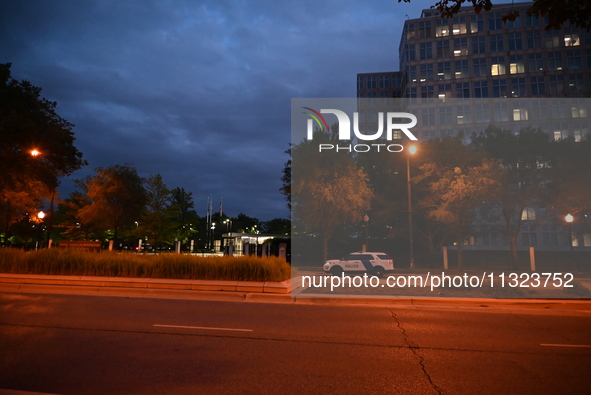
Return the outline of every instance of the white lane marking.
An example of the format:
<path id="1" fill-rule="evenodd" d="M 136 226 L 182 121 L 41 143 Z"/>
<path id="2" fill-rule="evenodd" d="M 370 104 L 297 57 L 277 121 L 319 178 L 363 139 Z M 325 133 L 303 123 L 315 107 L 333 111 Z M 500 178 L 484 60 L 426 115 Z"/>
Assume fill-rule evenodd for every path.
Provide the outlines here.
<path id="1" fill-rule="evenodd" d="M 229 331 L 249 332 L 253 332 L 253 330 L 251 329 L 228 328 L 207 327 L 191 326 L 169 325 L 159 324 L 155 324 L 152 326 L 157 327 L 177 328 L 188 329 L 195 329 L 208 330 Z"/>
<path id="2" fill-rule="evenodd" d="M 541 346 L 554 347 L 563 347 L 580 348 L 591 348 L 591 345 L 578 345 L 560 344 L 540 344 Z"/>

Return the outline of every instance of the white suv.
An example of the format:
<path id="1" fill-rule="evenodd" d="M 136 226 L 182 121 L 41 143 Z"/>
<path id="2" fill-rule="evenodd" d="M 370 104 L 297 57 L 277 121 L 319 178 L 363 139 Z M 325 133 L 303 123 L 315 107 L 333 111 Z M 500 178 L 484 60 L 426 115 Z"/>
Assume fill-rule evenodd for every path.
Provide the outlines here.
<path id="1" fill-rule="evenodd" d="M 344 272 L 345 274 L 362 273 L 367 273 L 379 277 L 383 277 L 384 273 L 393 271 L 394 267 L 393 260 L 387 254 L 380 252 L 356 252 L 341 260 L 330 260 L 326 261 L 323 267 L 324 271 L 333 275 L 340 275 Z"/>

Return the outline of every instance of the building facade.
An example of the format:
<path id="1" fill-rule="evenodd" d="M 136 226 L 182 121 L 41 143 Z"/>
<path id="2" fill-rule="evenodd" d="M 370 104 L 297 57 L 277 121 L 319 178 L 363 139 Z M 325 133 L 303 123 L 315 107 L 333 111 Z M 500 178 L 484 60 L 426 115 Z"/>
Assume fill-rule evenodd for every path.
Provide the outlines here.
<path id="1" fill-rule="evenodd" d="M 591 63 L 591 32 L 565 25 L 561 30 L 545 30 L 546 21 L 526 15 L 531 3 L 509 4 L 496 4 L 491 11 L 475 14 L 473 7 L 464 7 L 454 18 L 442 18 L 437 10 L 423 10 L 420 18 L 406 20 L 402 31 L 399 49 L 399 72 L 363 73 L 357 75 L 357 92 L 360 127 L 369 133 L 378 127 L 375 113 L 388 107 L 388 103 L 403 99 L 406 109 L 417 116 L 419 121 L 413 132 L 420 140 L 462 134 L 468 137 L 474 132 L 481 132 L 491 124 L 516 131 L 528 126 L 539 128 L 557 139 L 570 137 L 578 141 L 590 133 Z M 532 207 L 521 216 L 524 223 L 521 243 L 523 247 L 533 246 L 545 250 L 563 250 L 573 247 L 591 249 L 591 234 L 580 233 L 573 236 L 562 219 L 546 219 L 546 210 L 542 207 Z M 500 233 L 482 217 L 479 234 L 467 242 L 475 248 L 488 249 L 504 249 L 509 245 Z M 503 22 L 501 18 L 511 12 L 517 12 L 518 17 L 513 21 Z"/>

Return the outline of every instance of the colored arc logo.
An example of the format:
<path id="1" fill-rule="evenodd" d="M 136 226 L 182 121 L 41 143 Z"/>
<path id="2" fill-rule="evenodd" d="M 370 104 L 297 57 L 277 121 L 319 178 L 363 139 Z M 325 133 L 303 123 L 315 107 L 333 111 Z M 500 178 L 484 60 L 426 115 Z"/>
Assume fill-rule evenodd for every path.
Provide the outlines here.
<path id="1" fill-rule="evenodd" d="M 320 127 L 321 131 L 327 131 L 329 130 L 328 125 L 326 121 L 322 115 L 320 113 L 313 109 L 308 107 L 302 107 L 305 109 L 311 111 L 311 113 L 309 112 L 302 112 L 307 115 L 308 115 L 313 118 L 318 125 Z"/>

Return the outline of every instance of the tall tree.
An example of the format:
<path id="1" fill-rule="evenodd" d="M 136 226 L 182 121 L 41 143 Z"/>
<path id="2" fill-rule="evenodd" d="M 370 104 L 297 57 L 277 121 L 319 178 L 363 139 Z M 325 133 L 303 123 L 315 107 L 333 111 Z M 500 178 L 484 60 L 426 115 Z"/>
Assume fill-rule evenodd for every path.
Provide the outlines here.
<path id="1" fill-rule="evenodd" d="M 67 198 L 59 202 L 57 213 L 58 228 L 62 229 L 62 234 L 67 238 L 73 240 L 87 240 L 99 237 L 100 231 L 96 224 L 82 219 L 79 214 L 82 208 L 92 203 L 88 196 L 88 185 L 92 178 L 90 175 L 82 179 L 77 179 L 74 182 L 78 189 L 70 193 Z"/>
<path id="2" fill-rule="evenodd" d="M 514 269 L 517 264 L 517 250 L 519 246 L 521 232 L 524 222 L 522 214 L 525 209 L 543 204 L 546 193 L 546 175 L 548 168 L 549 135 L 537 129 L 527 128 L 521 130 L 517 133 L 490 125 L 484 132 L 472 135 L 472 145 L 498 160 L 505 171 L 499 183 L 487 200 L 491 202 L 499 211 L 502 224 L 511 248 L 511 265 Z"/>
<path id="3" fill-rule="evenodd" d="M 191 192 L 187 192 L 184 188 L 178 187 L 171 191 L 171 207 L 176 225 L 175 236 L 184 243 L 188 242 L 198 231 L 199 218 L 196 211 L 194 209 L 194 200 Z"/>
<path id="4" fill-rule="evenodd" d="M 313 142 L 305 140 L 296 146 L 292 147 L 292 156 L 295 172 L 292 181 L 292 208 L 295 216 L 292 220 L 320 234 L 322 239 L 323 260 L 327 260 L 328 252 L 328 244 L 336 230 L 348 223 L 360 222 L 369 208 L 373 194 L 369 186 L 367 175 L 362 168 L 358 167 L 351 156 L 346 152 L 318 152 L 318 143 L 338 143 L 336 125 L 331 132 L 315 132 Z"/>
<path id="5" fill-rule="evenodd" d="M 496 161 L 481 159 L 474 149 L 463 144 L 461 137 L 451 138 L 447 137 L 440 140 L 432 140 L 428 144 L 438 146 L 433 151 L 438 153 L 438 157 L 434 157 L 420 167 L 423 173 L 421 177 L 427 180 L 429 187 L 430 194 L 424 197 L 421 204 L 426 210 L 429 217 L 448 226 L 455 239 L 458 249 L 458 269 L 463 270 L 463 246 L 466 236 L 470 233 L 474 218 L 475 210 L 489 195 L 501 176 Z"/>
<path id="6" fill-rule="evenodd" d="M 146 209 L 142 217 L 141 224 L 137 231 L 145 235 L 152 244 L 158 245 L 163 241 L 168 240 L 172 237 L 174 228 L 173 218 L 174 213 L 171 208 L 172 196 L 171 191 L 167 189 L 160 174 L 156 174 L 148 178 L 145 183 L 146 195 Z"/>
<path id="7" fill-rule="evenodd" d="M 282 181 L 282 185 L 280 189 L 279 189 L 281 196 L 285 198 L 287 202 L 287 206 L 291 211 L 291 148 L 285 151 L 288 156 L 289 154 L 289 158 L 286 162 L 282 171 L 282 175 L 281 179 Z"/>
<path id="8" fill-rule="evenodd" d="M 83 222 L 96 224 L 103 230 L 112 230 L 116 241 L 120 231 L 128 227 L 141 218 L 146 202 L 146 192 L 143 183 L 136 170 L 130 163 L 125 165 L 116 165 L 106 168 L 96 168 L 96 175 L 89 180 L 87 193 L 90 203 L 80 210 L 79 217 Z"/>
<path id="9" fill-rule="evenodd" d="M 70 174 L 86 164 L 81 154 L 74 145 L 73 125 L 58 115 L 55 110 L 58 103 L 40 97 L 41 88 L 34 86 L 28 81 L 18 81 L 12 78 L 10 72 L 11 63 L 0 64 L 0 175 L 0 191 L 8 190 L 19 191 L 19 186 L 31 181 L 40 181 L 52 192 L 58 184 L 58 178 Z M 36 156 L 31 156 L 34 149 Z"/>

